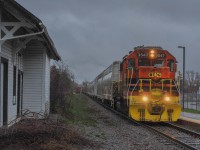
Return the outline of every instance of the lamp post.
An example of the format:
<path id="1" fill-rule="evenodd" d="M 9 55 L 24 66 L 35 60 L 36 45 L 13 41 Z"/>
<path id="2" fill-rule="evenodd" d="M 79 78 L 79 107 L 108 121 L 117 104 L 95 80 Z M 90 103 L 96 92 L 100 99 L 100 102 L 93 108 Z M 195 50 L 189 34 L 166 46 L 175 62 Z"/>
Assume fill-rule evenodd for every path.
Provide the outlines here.
<path id="1" fill-rule="evenodd" d="M 184 100 L 185 86 L 185 46 L 178 46 L 178 48 L 182 48 L 183 50 L 183 86 L 182 91 L 183 99 L 182 97 L 183 103 L 183 110 L 184 108 Z"/>

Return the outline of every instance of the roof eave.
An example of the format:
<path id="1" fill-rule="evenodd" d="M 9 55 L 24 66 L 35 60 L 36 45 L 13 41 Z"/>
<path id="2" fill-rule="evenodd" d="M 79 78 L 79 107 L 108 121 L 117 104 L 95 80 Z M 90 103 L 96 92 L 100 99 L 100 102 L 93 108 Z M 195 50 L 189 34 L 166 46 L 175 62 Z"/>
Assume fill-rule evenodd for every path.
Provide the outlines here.
<path id="1" fill-rule="evenodd" d="M 42 31 L 44 28 L 44 33 L 42 35 L 47 44 L 52 56 L 52 58 L 58 61 L 59 60 L 61 60 L 61 58 L 58 53 L 56 48 L 55 47 L 53 42 L 49 35 L 47 30 L 45 26 L 43 25 L 42 21 L 26 9 L 15 1 L 16 0 L 5 0 L 8 2 L 24 14 L 26 18 L 28 18 L 30 21 L 31 22 L 35 24 L 39 31 Z"/>

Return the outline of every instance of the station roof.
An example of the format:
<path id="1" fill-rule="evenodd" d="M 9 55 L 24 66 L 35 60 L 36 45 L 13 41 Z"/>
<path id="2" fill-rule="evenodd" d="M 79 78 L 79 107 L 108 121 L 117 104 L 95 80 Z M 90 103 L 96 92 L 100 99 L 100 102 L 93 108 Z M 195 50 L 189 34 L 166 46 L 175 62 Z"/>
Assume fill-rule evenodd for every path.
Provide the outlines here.
<path id="1" fill-rule="evenodd" d="M 44 30 L 44 31 L 41 36 L 45 40 L 45 44 L 48 48 L 50 52 L 52 58 L 56 60 L 61 60 L 61 58 L 58 53 L 52 40 L 48 33 L 48 32 L 45 26 L 39 18 L 38 18 L 22 6 L 14 0 L 7 0 L 3 1 L 4 4 L 8 4 L 10 8 L 11 7 L 12 7 L 16 9 L 20 15 L 21 15 L 26 18 L 27 21 L 28 19 L 28 22 L 34 25 L 39 30 L 37 31 L 41 31 Z"/>

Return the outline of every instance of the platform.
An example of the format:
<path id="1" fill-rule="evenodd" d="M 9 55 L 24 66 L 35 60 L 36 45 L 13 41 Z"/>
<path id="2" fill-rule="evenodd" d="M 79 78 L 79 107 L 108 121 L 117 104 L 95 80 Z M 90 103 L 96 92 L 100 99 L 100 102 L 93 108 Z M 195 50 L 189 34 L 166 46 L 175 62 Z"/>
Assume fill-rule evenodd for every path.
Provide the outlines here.
<path id="1" fill-rule="evenodd" d="M 183 121 L 190 122 L 196 124 L 200 124 L 200 114 L 196 114 L 192 113 L 182 112 L 181 115 L 180 120 Z"/>
<path id="2" fill-rule="evenodd" d="M 185 112 L 181 112 L 181 117 L 192 118 L 190 119 L 200 120 L 200 114 L 190 113 Z"/>

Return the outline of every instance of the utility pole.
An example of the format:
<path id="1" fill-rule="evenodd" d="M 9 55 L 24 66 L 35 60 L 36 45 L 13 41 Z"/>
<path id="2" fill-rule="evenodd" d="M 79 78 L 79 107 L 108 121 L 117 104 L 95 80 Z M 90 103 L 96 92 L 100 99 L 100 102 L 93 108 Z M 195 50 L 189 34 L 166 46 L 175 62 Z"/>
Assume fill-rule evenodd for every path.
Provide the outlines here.
<path id="1" fill-rule="evenodd" d="M 182 48 L 183 50 L 183 84 L 182 91 L 183 99 L 182 97 L 183 103 L 183 110 L 184 108 L 184 101 L 185 95 L 184 97 L 185 91 L 185 46 L 178 46 L 178 48 Z"/>

